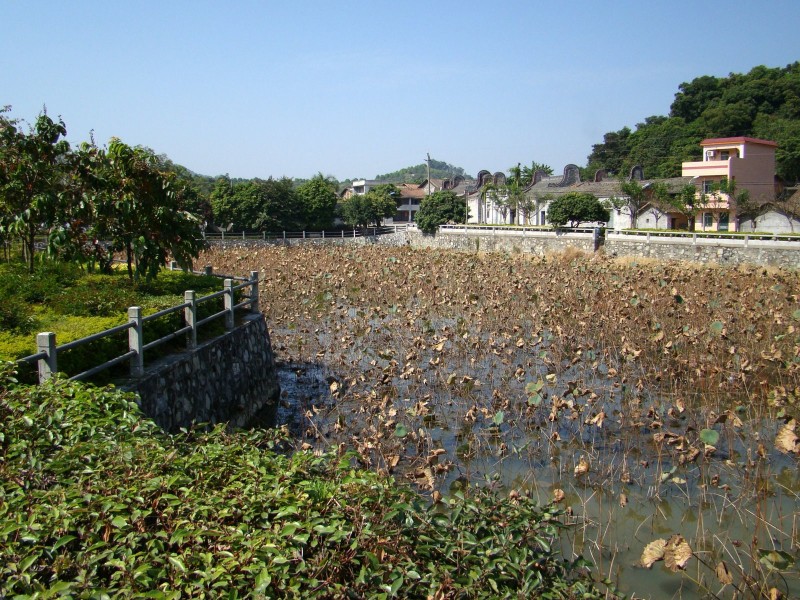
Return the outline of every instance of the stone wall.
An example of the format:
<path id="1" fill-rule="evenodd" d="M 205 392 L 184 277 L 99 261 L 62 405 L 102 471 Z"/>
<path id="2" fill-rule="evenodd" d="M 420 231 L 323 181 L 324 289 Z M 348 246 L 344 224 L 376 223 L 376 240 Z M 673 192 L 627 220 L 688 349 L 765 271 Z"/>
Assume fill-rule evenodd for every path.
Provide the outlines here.
<path id="1" fill-rule="evenodd" d="M 167 431 L 175 431 L 182 427 L 188 427 L 195 423 L 213 423 L 227 422 L 236 427 L 244 427 L 266 411 L 276 406 L 280 390 L 269 335 L 264 317 L 259 313 L 245 316 L 235 329 L 212 340 L 198 344 L 197 348 L 169 356 L 148 366 L 143 377 L 121 387 L 127 391 L 138 392 L 139 404 L 145 414 Z"/>
<path id="2" fill-rule="evenodd" d="M 507 231 L 486 229 L 473 229 L 467 228 L 466 232 L 462 229 L 441 230 L 435 235 L 425 234 L 417 230 L 411 230 L 378 238 L 378 243 L 404 243 L 416 248 L 433 248 L 472 252 L 481 251 L 492 252 L 527 253 L 542 255 L 557 252 L 562 252 L 568 248 L 574 248 L 589 253 L 594 252 L 594 236 L 590 233 L 554 232 L 511 230 Z M 383 237 L 405 236 L 405 238 L 384 241 Z"/>
<path id="3" fill-rule="evenodd" d="M 617 257 L 646 257 L 664 260 L 681 260 L 711 264 L 732 265 L 747 264 L 796 269 L 800 268 L 800 242 L 785 242 L 769 240 L 754 240 L 741 237 L 724 239 L 720 238 L 704 238 L 656 236 L 642 236 L 624 235 L 607 233 L 604 250 L 607 255 Z"/>
<path id="4" fill-rule="evenodd" d="M 679 237 L 663 235 L 641 236 L 625 235 L 607 231 L 603 249 L 608 256 L 629 257 L 648 257 L 665 260 L 681 260 L 714 264 L 750 264 L 800 269 L 800 242 L 747 239 L 742 236 L 727 238 Z M 563 251 L 571 247 L 588 253 L 595 252 L 594 236 L 590 233 L 556 232 L 497 228 L 492 229 L 461 229 L 456 227 L 439 231 L 436 235 L 425 234 L 414 228 L 373 237 L 295 239 L 287 240 L 287 244 L 329 244 L 405 246 L 463 251 L 512 252 L 530 253 L 540 255 Z M 235 248 L 280 244 L 284 242 L 226 240 L 211 242 L 212 246 Z"/>
<path id="5" fill-rule="evenodd" d="M 465 251 L 510 252 L 534 253 L 539 255 L 563 251 L 570 246 L 586 252 L 594 252 L 594 239 L 592 233 L 550 232 L 527 230 L 524 233 L 520 230 L 504 232 L 499 228 L 493 231 L 489 229 L 479 230 L 468 229 L 466 234 L 458 229 L 441 231 L 435 235 L 425 234 L 416 229 L 411 229 L 375 236 L 340 238 L 335 237 L 277 240 L 217 240 L 210 242 L 211 246 L 231 249 L 277 245 L 319 245 L 323 244 L 370 245 L 378 245 L 394 247 L 405 246 Z"/>

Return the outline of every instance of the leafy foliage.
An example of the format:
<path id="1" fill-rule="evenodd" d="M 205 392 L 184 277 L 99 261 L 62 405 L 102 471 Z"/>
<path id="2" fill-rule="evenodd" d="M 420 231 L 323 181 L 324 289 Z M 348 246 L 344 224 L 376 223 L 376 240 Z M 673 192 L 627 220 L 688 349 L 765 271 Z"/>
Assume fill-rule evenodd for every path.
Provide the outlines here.
<path id="1" fill-rule="evenodd" d="M 340 204 L 340 213 L 345 223 L 354 226 L 367 227 L 371 224 L 379 226 L 383 218 L 391 217 L 395 215 L 399 192 L 394 184 L 380 184 L 370 189 L 365 195 L 353 195 Z"/>
<path id="2" fill-rule="evenodd" d="M 27 134 L 21 130 L 17 121 L 8 118 L 0 110 L 0 234 L 22 238 L 26 252 L 30 271 L 33 271 L 35 237 L 43 223 L 52 223 L 58 210 L 58 205 L 63 184 L 63 161 L 69 150 L 69 144 L 63 138 L 66 134 L 66 127 L 62 120 L 54 121 L 45 113 L 40 114 L 35 124 Z"/>
<path id="3" fill-rule="evenodd" d="M 703 76 L 681 84 L 673 102 L 668 116 L 650 116 L 633 131 L 627 127 L 615 132 L 606 133 L 602 143 L 594 145 L 586 169 L 590 173 L 600 168 L 608 169 L 618 176 L 624 176 L 636 164 L 643 165 L 647 178 L 680 176 L 681 162 L 697 159 L 699 143 L 704 138 L 746 136 L 773 140 L 778 143 L 776 157 L 778 175 L 793 183 L 800 178 L 800 61 L 781 68 L 756 67 L 746 74 L 731 74 L 727 77 Z"/>
<path id="4" fill-rule="evenodd" d="M 606 222 L 609 218 L 609 212 L 593 194 L 574 192 L 569 192 L 553 200 L 550 204 L 548 212 L 548 219 L 556 226 L 562 226 L 569 222 L 571 227 L 576 227 L 583 222 Z"/>
<path id="5" fill-rule="evenodd" d="M 393 172 L 376 176 L 375 179 L 393 183 L 422 183 L 428 176 L 428 166 L 425 162 L 420 164 L 403 168 Z M 457 167 L 443 161 L 432 159 L 430 161 L 430 177 L 444 179 L 459 176 L 466 178 L 472 178 L 466 174 L 463 168 Z"/>
<path id="6" fill-rule="evenodd" d="M 305 217 L 304 228 L 323 230 L 331 226 L 334 220 L 337 201 L 336 189 L 337 185 L 335 181 L 319 173 L 311 179 L 299 185 L 296 189 Z"/>
<path id="7" fill-rule="evenodd" d="M 225 176 L 217 180 L 211 199 L 216 224 L 225 228 L 230 225 L 238 231 L 270 231 L 297 230 L 304 219 L 299 201 L 291 180 L 287 178 L 276 179 L 270 178 L 266 180 L 256 179 L 240 182 L 233 182 Z"/>
<path id="8" fill-rule="evenodd" d="M 436 191 L 423 199 L 416 217 L 416 221 L 420 230 L 427 233 L 434 233 L 440 225 L 447 223 L 465 223 L 467 219 L 467 205 L 465 199 L 450 190 Z"/>
<path id="9" fill-rule="evenodd" d="M 48 235 L 48 250 L 52 256 L 108 270 L 114 252 L 123 252 L 127 258 L 129 277 L 148 277 L 155 275 L 168 257 L 187 267 L 203 246 L 199 238 L 200 218 L 185 209 L 190 202 L 198 209 L 202 203 L 196 193 L 175 184 L 175 173 L 165 169 L 163 161 L 146 148 L 132 148 L 113 137 L 107 151 L 92 144 L 83 144 L 74 153 L 62 137 L 67 134 L 63 121 L 54 122 L 46 113 L 40 114 L 35 125 L 27 134 L 20 130 L 18 122 L 9 118 L 0 110 L 0 238 L 17 237 L 23 242 L 30 272 L 33 272 L 36 236 L 44 232 Z M 108 241 L 108 246 L 101 244 L 99 240 Z"/>
<path id="10" fill-rule="evenodd" d="M 466 596 L 480 598 L 515 595 L 557 598 L 600 598 L 600 594 L 575 563 L 564 561 L 551 545 L 560 528 L 560 512 L 551 506 L 540 508 L 524 496 L 513 501 L 479 489 L 457 495 L 442 505 L 426 507 L 414 493 L 389 479 L 352 468 L 349 456 L 301 452 L 288 456 L 278 452 L 283 440 L 272 431 L 229 433 L 222 427 L 169 437 L 141 415 L 131 395 L 58 380 L 36 388 L 16 384 L 4 366 L 0 378 L 0 477 L 4 500 L 0 513 L 0 595 L 144 596 L 170 598 L 217 595 L 310 598 L 400 596 L 410 598 Z"/>

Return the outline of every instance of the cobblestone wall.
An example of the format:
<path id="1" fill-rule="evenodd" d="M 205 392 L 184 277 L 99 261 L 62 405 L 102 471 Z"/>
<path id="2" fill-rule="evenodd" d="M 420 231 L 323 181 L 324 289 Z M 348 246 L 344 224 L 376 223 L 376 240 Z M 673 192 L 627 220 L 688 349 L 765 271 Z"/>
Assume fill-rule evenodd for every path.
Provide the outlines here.
<path id="1" fill-rule="evenodd" d="M 609 234 L 606 240 L 604 250 L 607 255 L 617 257 L 646 257 L 664 260 L 681 260 L 711 264 L 732 265 L 747 264 L 796 269 L 800 268 L 800 243 L 788 243 L 750 240 L 747 246 L 743 246 L 741 241 L 734 244 L 721 239 L 705 240 L 695 243 L 690 239 L 662 238 L 654 237 L 649 240 L 645 237 L 624 236 L 623 240 Z"/>
<path id="2" fill-rule="evenodd" d="M 692 240 L 692 238 L 631 236 L 608 233 L 602 250 L 609 256 L 630 257 L 648 257 L 666 260 L 682 260 L 714 264 L 750 264 L 800 269 L 800 243 L 765 240 L 750 240 L 745 247 L 742 240 L 729 241 L 717 238 Z M 374 237 L 310 239 L 293 239 L 288 244 L 330 244 L 404 246 L 455 250 L 459 251 L 518 252 L 542 255 L 555 252 L 561 252 L 570 247 L 589 253 L 595 252 L 593 236 L 589 234 L 561 233 L 527 231 L 524 235 L 518 231 L 504 232 L 498 229 L 493 232 L 461 231 L 456 230 L 441 231 L 435 235 L 424 234 L 414 229 Z M 275 242 L 227 240 L 211 242 L 226 248 L 239 248 L 273 244 Z"/>
<path id="3" fill-rule="evenodd" d="M 199 344 L 198 348 L 168 357 L 148 367 L 143 377 L 123 388 L 139 393 L 141 410 L 166 430 L 171 431 L 197 423 L 213 423 L 227 422 L 236 427 L 243 427 L 276 405 L 280 390 L 269 335 L 264 317 L 260 315 L 249 315 L 232 331 L 210 341 Z"/>

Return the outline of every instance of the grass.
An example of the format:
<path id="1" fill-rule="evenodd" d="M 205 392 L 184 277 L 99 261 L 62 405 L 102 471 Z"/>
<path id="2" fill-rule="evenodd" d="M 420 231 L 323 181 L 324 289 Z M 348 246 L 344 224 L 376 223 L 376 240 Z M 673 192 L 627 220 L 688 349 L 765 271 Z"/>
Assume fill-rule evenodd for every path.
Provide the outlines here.
<path id="1" fill-rule="evenodd" d="M 184 290 L 193 289 L 201 295 L 221 290 L 220 278 L 193 275 L 176 271 L 163 271 L 156 280 L 144 283 L 131 282 L 122 271 L 107 275 L 88 274 L 73 265 L 42 262 L 33 274 L 29 274 L 25 266 L 18 263 L 0 263 L 0 297 L 3 301 L 0 311 L 0 360 L 15 360 L 36 352 L 35 333 L 42 331 L 53 331 L 59 344 L 70 342 L 126 322 L 128 306 L 141 306 L 146 315 L 182 303 Z M 123 334 L 70 351 L 59 357 L 59 367 L 68 373 L 75 374 L 127 351 L 127 336 Z M 146 328 L 148 339 L 154 339 L 179 328 L 180 315 L 160 319 Z M 20 375 L 27 378 L 32 376 L 29 369 Z M 207 313 L 211 307 L 201 307 Z"/>

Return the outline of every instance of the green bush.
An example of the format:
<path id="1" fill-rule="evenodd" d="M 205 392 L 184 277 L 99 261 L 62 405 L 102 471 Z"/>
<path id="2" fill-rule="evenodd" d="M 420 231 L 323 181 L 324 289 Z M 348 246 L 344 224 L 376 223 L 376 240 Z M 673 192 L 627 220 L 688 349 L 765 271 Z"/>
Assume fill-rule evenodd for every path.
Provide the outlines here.
<path id="1" fill-rule="evenodd" d="M 223 427 L 169 437 L 141 415 L 131 395 L 57 379 L 41 386 L 20 386 L 0 367 L 0 477 L 3 501 L 0 505 L 0 598 L 68 595 L 73 598 L 132 597 L 176 598 L 195 597 L 365 598 L 496 597 L 599 598 L 599 593 L 578 564 L 566 561 L 552 548 L 561 526 L 559 511 L 552 506 L 538 507 L 528 498 L 507 499 L 477 488 L 432 507 L 391 479 L 353 469 L 350 456 L 278 453 L 283 440 L 272 431 L 229 433 Z"/>
<path id="2" fill-rule="evenodd" d="M 11 331 L 18 334 L 29 334 L 34 328 L 35 324 L 35 320 L 31 314 L 29 307 L 19 298 L 15 296 L 7 296 L 0 301 L 0 329 Z"/>

